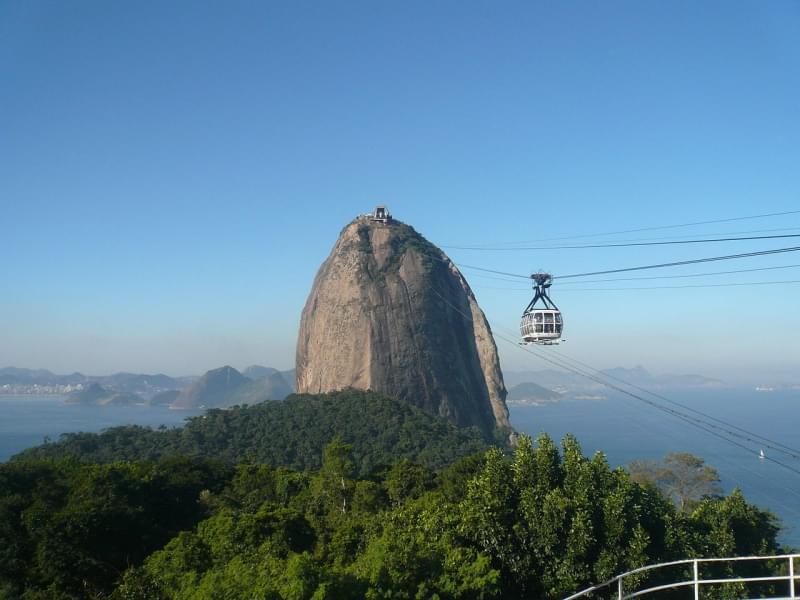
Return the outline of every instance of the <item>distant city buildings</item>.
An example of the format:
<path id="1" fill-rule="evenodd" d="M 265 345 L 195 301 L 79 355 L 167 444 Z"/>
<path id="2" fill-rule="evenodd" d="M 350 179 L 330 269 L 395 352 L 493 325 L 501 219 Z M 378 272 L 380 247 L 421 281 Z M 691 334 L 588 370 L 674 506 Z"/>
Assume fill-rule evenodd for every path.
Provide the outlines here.
<path id="1" fill-rule="evenodd" d="M 0 395 L 64 395 L 69 394 L 83 390 L 85 385 L 81 383 L 77 384 L 25 384 L 17 383 L 15 384 L 6 384 L 0 385 Z"/>

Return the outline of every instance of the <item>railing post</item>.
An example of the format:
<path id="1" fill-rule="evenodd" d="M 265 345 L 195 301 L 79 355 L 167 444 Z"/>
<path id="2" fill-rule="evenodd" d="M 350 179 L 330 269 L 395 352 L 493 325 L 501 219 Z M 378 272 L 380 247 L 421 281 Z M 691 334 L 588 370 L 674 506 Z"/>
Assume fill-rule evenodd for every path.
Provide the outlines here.
<path id="1" fill-rule="evenodd" d="M 618 600 L 623 600 L 623 576 L 618 577 Z"/>
<path id="2" fill-rule="evenodd" d="M 794 555 L 790 555 L 788 561 L 789 559 L 789 567 L 790 597 L 794 600 L 795 596 L 795 588 L 794 565 Z"/>
<path id="3" fill-rule="evenodd" d="M 694 585 L 694 600 L 699 600 L 699 575 L 698 560 L 694 558 L 693 563 Z"/>

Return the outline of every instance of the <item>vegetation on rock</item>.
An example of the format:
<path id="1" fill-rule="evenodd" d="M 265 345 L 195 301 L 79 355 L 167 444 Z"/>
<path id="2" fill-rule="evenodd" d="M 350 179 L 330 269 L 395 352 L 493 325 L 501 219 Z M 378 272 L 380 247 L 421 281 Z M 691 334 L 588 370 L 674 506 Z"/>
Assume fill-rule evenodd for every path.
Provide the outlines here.
<path id="1" fill-rule="evenodd" d="M 157 460 L 166 456 L 179 455 L 214 458 L 233 464 L 243 461 L 255 461 L 302 470 L 320 468 L 323 448 L 337 435 L 352 446 L 358 473 L 362 475 L 405 458 L 435 469 L 451 463 L 457 459 L 486 449 L 488 445 L 476 429 L 460 429 L 405 402 L 371 392 L 348 390 L 340 392 L 316 395 L 293 395 L 283 401 L 267 402 L 251 406 L 238 406 L 227 410 L 211 409 L 201 416 L 190 418 L 182 428 L 155 430 L 139 426 L 113 427 L 101 433 L 73 433 L 63 435 L 58 441 L 29 449 L 18 455 L 16 459 L 73 457 L 78 460 L 107 463 L 119 460 Z"/>

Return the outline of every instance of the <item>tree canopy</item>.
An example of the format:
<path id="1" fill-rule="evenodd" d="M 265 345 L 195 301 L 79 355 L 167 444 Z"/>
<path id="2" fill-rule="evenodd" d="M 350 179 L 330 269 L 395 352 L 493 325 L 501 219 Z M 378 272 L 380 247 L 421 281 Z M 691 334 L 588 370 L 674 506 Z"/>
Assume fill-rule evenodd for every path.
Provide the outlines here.
<path id="1" fill-rule="evenodd" d="M 669 453 L 661 462 L 642 460 L 633 461 L 628 468 L 633 480 L 640 483 L 653 485 L 657 487 L 668 497 L 675 501 L 681 511 L 690 511 L 704 496 L 717 495 L 721 492 L 719 473 L 714 468 L 706 465 L 704 459 L 688 453 Z"/>
<path id="2" fill-rule="evenodd" d="M 391 598 L 526 598 L 557 599 L 626 569 L 689 556 L 723 556 L 773 553 L 777 551 L 775 517 L 747 503 L 738 490 L 727 497 L 706 496 L 690 511 L 682 511 L 655 487 L 638 485 L 624 469 L 611 469 L 602 454 L 586 458 L 574 438 L 567 436 L 559 446 L 544 434 L 536 442 L 522 435 L 512 456 L 495 447 L 436 471 L 407 459 L 361 477 L 354 446 L 335 438 L 320 454 L 320 468 L 303 472 L 250 460 L 234 466 L 205 457 L 89 464 L 70 459 L 26 459 L 0 465 L 0 599 L 113 599 L 117 600 Z M 735 598 L 737 590 L 721 590 L 715 598 Z"/>
<path id="3" fill-rule="evenodd" d="M 238 406 L 228 409 L 211 409 L 201 416 L 188 419 L 184 426 L 164 431 L 140 426 L 126 426 L 110 428 L 101 433 L 72 433 L 63 435 L 57 442 L 45 444 L 23 451 L 14 459 L 73 457 L 77 460 L 104 463 L 122 460 L 156 460 L 175 455 L 216 458 L 232 465 L 242 461 L 255 461 L 303 470 L 320 468 L 324 448 L 335 436 L 350 445 L 356 470 L 360 476 L 404 458 L 434 469 L 441 468 L 460 458 L 487 449 L 488 443 L 476 428 L 458 428 L 442 419 L 428 414 L 408 403 L 372 392 L 346 390 L 339 392 L 315 395 L 293 395 L 283 401 L 269 401 L 251 406 Z"/>

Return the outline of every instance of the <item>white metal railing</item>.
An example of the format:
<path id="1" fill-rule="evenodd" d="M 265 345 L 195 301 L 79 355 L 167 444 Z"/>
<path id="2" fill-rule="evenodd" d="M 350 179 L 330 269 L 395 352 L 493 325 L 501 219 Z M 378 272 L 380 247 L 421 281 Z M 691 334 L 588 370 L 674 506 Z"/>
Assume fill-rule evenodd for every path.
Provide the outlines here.
<path id="1" fill-rule="evenodd" d="M 564 599 L 571 600 L 587 597 L 594 592 L 600 591 L 605 589 L 610 590 L 616 589 L 615 597 L 619 600 L 624 600 L 636 598 L 662 590 L 692 586 L 694 593 L 694 600 L 699 600 L 701 586 L 730 583 L 786 582 L 789 595 L 775 597 L 775 600 L 797 600 L 796 589 L 800 592 L 800 586 L 795 581 L 800 578 L 800 574 L 795 575 L 794 558 L 800 558 L 800 554 L 783 554 L 785 555 L 695 559 L 687 559 L 646 566 L 623 573 L 606 582 L 589 587 Z M 719 563 L 741 561 L 783 561 L 788 563 L 787 575 L 781 575 L 761 577 L 742 577 L 732 576 L 727 578 L 705 579 L 700 578 L 700 565 L 708 563 Z M 645 572 L 679 565 L 692 565 L 693 579 L 672 582 L 625 593 L 625 578 Z"/>

